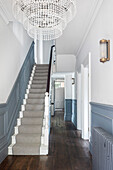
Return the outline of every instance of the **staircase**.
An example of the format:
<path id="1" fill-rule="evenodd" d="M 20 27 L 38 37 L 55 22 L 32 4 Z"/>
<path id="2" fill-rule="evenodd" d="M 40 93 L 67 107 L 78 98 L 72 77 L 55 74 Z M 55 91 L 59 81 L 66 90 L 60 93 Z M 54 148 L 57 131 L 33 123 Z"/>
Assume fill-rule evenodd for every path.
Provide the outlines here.
<path id="1" fill-rule="evenodd" d="M 12 142 L 10 146 L 8 148 L 8 154 L 11 155 L 37 155 L 44 154 L 44 146 L 46 150 L 45 154 L 49 153 L 48 152 L 47 149 L 48 148 L 43 145 L 44 141 L 43 135 L 44 127 L 44 119 L 45 99 L 45 95 L 47 83 L 48 69 L 48 65 L 35 65 L 32 72 L 29 83 L 28 88 L 26 91 L 25 98 L 23 101 L 23 105 L 21 106 L 21 110 L 19 114 L 19 118 L 17 120 L 17 125 L 14 129 L 14 134 L 12 137 Z M 43 153 L 41 153 L 41 150 L 43 150 Z"/>

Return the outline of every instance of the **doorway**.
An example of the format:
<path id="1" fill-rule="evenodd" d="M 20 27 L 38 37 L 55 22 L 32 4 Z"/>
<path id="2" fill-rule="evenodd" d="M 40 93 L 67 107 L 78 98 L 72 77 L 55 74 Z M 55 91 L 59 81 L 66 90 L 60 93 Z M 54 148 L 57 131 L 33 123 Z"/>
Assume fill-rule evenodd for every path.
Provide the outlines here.
<path id="1" fill-rule="evenodd" d="M 62 79 L 59 79 L 55 80 L 55 111 L 62 110 L 60 111 L 64 111 L 64 80 Z"/>
<path id="2" fill-rule="evenodd" d="M 77 73 L 77 129 L 82 131 L 82 138 L 86 140 L 90 140 L 91 132 L 91 110 L 90 106 L 91 98 L 91 54 L 90 52 L 84 61 L 83 64 L 81 64 L 80 72 Z"/>

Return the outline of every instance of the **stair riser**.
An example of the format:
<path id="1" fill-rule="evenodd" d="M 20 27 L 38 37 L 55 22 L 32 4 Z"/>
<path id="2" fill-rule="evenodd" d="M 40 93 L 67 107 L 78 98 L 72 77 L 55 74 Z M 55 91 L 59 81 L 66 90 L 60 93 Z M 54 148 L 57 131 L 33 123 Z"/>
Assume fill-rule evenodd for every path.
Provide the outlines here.
<path id="1" fill-rule="evenodd" d="M 20 128 L 19 126 L 18 131 L 18 133 L 25 133 L 23 134 L 27 133 L 25 134 L 30 133 L 32 134 L 33 133 L 41 133 L 41 127 L 38 127 L 38 129 L 34 127 L 35 128 L 30 127 L 32 128 Z"/>
<path id="2" fill-rule="evenodd" d="M 31 124 L 36 125 L 41 125 L 42 123 L 42 119 L 38 118 L 38 121 L 37 118 L 34 118 L 34 122 L 31 118 L 27 118 L 25 119 L 23 118 L 21 122 L 22 125 L 33 125 Z M 24 120 L 23 121 L 23 119 L 24 119 Z"/>
<path id="3" fill-rule="evenodd" d="M 20 137 L 17 136 L 15 140 L 16 140 L 16 143 L 27 143 L 25 144 L 30 143 L 28 144 L 33 143 L 39 143 L 40 145 L 40 139 L 41 141 L 40 136 L 39 134 L 39 137 L 32 137 L 34 138 L 29 137 L 29 136 L 25 138 L 22 136 L 23 137 L 19 136 Z"/>
<path id="4" fill-rule="evenodd" d="M 35 76 L 34 75 L 33 80 L 40 80 L 38 81 L 43 80 L 47 81 L 47 76 L 42 76 L 44 77 L 39 76 L 41 77 Z"/>
<path id="5" fill-rule="evenodd" d="M 33 111 L 44 110 L 44 106 L 42 105 L 26 105 L 25 108 L 26 111 L 31 110 L 29 111 Z"/>
<path id="6" fill-rule="evenodd" d="M 39 70 L 41 69 L 37 69 L 36 68 L 35 73 L 48 73 L 48 68 L 47 70 L 45 69 Z"/>
<path id="7" fill-rule="evenodd" d="M 38 99 L 27 99 L 26 103 L 29 104 L 44 104 L 44 100 L 42 99 L 36 100 Z"/>
<path id="8" fill-rule="evenodd" d="M 38 112 L 34 113 L 30 114 L 32 113 L 27 112 L 23 112 L 23 117 L 32 117 L 30 118 L 35 117 L 37 118 L 38 116 L 39 118 L 42 117 L 43 117 L 43 112 L 39 113 Z"/>
<path id="9" fill-rule="evenodd" d="M 36 64 L 36 68 L 41 67 L 48 67 L 50 65 L 48 64 Z"/>
<path id="10" fill-rule="evenodd" d="M 33 98 L 31 99 L 44 99 L 45 95 L 43 94 L 29 94 L 28 97 L 29 99 Z"/>
<path id="11" fill-rule="evenodd" d="M 45 90 L 46 89 L 46 85 L 31 85 L 31 88 L 36 89 L 44 89 Z"/>
<path id="12" fill-rule="evenodd" d="M 36 147 L 32 148 L 34 147 L 30 148 L 26 148 L 25 150 L 25 148 L 21 149 L 23 148 L 13 148 L 13 155 L 40 155 L 40 146 L 37 146 L 37 149 Z"/>
<path id="13" fill-rule="evenodd" d="M 36 72 L 32 75 L 35 77 L 35 76 L 38 77 L 47 77 L 48 76 L 48 72 Z"/>
<path id="14" fill-rule="evenodd" d="M 30 93 L 34 94 L 35 93 L 43 94 L 44 93 L 45 95 L 46 90 L 42 89 L 30 89 L 29 92 Z"/>
<path id="15" fill-rule="evenodd" d="M 41 72 L 48 72 L 48 68 L 38 68 L 34 71 L 36 72 L 40 71 Z"/>
<path id="16" fill-rule="evenodd" d="M 36 80 L 38 81 L 34 80 L 33 80 L 32 84 L 47 84 L 47 80 L 38 80 L 40 81 Z"/>

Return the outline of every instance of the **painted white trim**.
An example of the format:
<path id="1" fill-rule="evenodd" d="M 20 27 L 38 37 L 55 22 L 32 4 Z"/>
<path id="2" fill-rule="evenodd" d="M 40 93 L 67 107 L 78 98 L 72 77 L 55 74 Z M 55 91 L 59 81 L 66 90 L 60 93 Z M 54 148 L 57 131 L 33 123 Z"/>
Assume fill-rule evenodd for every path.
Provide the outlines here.
<path id="1" fill-rule="evenodd" d="M 90 103 L 91 101 L 91 74 L 92 76 L 91 71 L 91 52 L 89 52 L 89 142 L 91 138 L 91 107 Z"/>
<path id="2" fill-rule="evenodd" d="M 84 44 L 89 33 L 94 22 L 96 18 L 100 8 L 101 8 L 102 4 L 104 1 L 105 0 L 95 0 L 95 3 L 91 11 L 90 17 L 89 18 L 89 22 L 87 23 L 89 23 L 87 28 L 86 31 L 86 32 L 82 40 L 82 42 L 81 42 L 79 47 L 75 56 L 78 58 L 78 56 Z"/>
<path id="3" fill-rule="evenodd" d="M 18 118 L 17 121 L 17 126 L 20 126 L 21 124 L 21 118 Z"/>
<path id="4" fill-rule="evenodd" d="M 82 130 L 82 118 L 81 111 L 82 113 L 81 102 L 81 73 L 77 73 L 77 128 L 78 130 Z"/>
<path id="5" fill-rule="evenodd" d="M 43 122 L 42 132 L 41 141 L 40 151 L 40 155 L 47 155 L 48 154 L 49 140 L 49 94 L 47 91 L 45 94 L 45 108 Z"/>
<path id="6" fill-rule="evenodd" d="M 89 101 L 88 96 L 89 98 L 88 93 L 89 93 L 88 80 L 88 68 L 86 67 L 82 67 L 82 138 L 87 140 L 88 138 L 89 140 L 89 134 L 88 130 L 89 126 L 89 117 L 88 119 L 89 115 Z"/>
<path id="7" fill-rule="evenodd" d="M 81 65 L 81 73 L 77 73 L 77 119 L 78 123 L 77 124 L 77 128 L 80 130 L 82 130 L 82 138 L 85 139 L 89 139 L 90 141 L 91 133 L 91 108 L 90 104 L 91 100 L 91 54 L 89 51 L 89 53 Z M 80 91 L 81 89 L 81 93 Z"/>

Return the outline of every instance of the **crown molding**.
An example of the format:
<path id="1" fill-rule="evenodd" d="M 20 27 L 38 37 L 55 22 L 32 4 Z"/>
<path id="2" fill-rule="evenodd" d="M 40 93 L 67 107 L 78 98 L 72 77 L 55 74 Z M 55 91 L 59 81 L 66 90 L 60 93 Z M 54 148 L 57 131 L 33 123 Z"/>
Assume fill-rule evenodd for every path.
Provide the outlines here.
<path id="1" fill-rule="evenodd" d="M 82 41 L 80 46 L 77 51 L 76 56 L 78 59 L 78 56 L 84 44 L 89 33 L 96 18 L 100 8 L 101 8 L 102 4 L 104 0 L 95 0 L 95 2 L 89 16 L 90 16 L 88 20 L 89 20 L 88 24 L 89 22 L 87 29 L 86 28 L 86 33 L 85 33 Z"/>
<path id="2" fill-rule="evenodd" d="M 11 13 L 7 7 L 7 5 L 5 1 L 4 0 L 0 0 L 0 14 L 4 20 L 7 25 L 10 21 L 13 21 L 13 17 L 12 17 Z M 7 1 L 7 3 L 8 3 L 8 2 Z"/>

